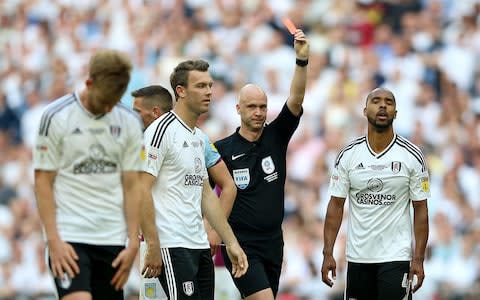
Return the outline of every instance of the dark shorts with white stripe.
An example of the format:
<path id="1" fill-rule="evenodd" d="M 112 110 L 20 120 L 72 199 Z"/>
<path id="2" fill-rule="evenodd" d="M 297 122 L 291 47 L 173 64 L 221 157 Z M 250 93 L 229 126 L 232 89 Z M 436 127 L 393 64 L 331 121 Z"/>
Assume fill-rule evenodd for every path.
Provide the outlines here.
<path id="1" fill-rule="evenodd" d="M 412 299 L 411 288 L 407 286 L 407 278 L 409 271 L 410 261 L 393 261 L 395 262 L 375 263 L 358 263 L 348 262 L 346 295 L 345 299 L 366 300 L 407 300 Z"/>
<path id="2" fill-rule="evenodd" d="M 210 249 L 165 248 L 161 248 L 161 252 L 163 261 L 163 269 L 159 279 L 162 286 L 169 300 L 197 300 L 214 299 L 214 267 L 210 251 Z"/>
<path id="3" fill-rule="evenodd" d="M 57 289 L 58 295 L 60 299 L 65 296 L 74 292 L 85 291 L 90 293 L 93 299 L 101 299 L 124 300 L 123 290 L 116 291 L 110 283 L 117 270 L 111 266 L 113 261 L 124 248 L 123 246 L 114 246 L 94 245 L 78 243 L 68 243 L 72 246 L 79 258 L 77 262 L 80 269 L 80 273 L 71 279 L 65 272 L 63 279 L 55 278 L 55 284 Z M 50 259 L 49 261 L 49 266 L 51 270 Z"/>

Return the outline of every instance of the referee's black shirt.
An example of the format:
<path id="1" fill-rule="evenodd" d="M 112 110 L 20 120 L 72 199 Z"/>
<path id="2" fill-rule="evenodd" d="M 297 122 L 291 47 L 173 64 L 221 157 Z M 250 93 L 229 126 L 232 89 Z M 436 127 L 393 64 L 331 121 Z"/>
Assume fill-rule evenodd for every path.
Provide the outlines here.
<path id="1" fill-rule="evenodd" d="M 239 128 L 231 135 L 214 143 L 228 168 L 237 186 L 237 196 L 229 218 L 229 222 L 239 241 L 248 241 L 263 240 L 282 237 L 281 225 L 284 217 L 284 189 L 286 174 L 286 154 L 289 141 L 298 126 L 300 118 L 293 115 L 285 104 L 282 110 L 275 120 L 266 125 L 259 139 L 255 142 L 251 142 L 242 137 L 238 132 Z"/>

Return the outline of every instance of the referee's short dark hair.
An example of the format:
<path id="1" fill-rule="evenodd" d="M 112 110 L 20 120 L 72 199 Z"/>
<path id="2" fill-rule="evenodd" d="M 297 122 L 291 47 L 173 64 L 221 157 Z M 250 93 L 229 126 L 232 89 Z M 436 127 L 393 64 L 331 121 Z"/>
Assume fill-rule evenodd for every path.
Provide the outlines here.
<path id="1" fill-rule="evenodd" d="M 149 85 L 151 86 L 144 87 L 131 92 L 131 97 L 139 97 L 143 98 L 142 103 L 145 107 L 150 109 L 155 106 L 159 106 L 162 110 L 162 111 L 167 112 L 171 110 L 173 105 L 173 101 L 172 97 L 170 93 L 167 89 L 160 85 Z"/>

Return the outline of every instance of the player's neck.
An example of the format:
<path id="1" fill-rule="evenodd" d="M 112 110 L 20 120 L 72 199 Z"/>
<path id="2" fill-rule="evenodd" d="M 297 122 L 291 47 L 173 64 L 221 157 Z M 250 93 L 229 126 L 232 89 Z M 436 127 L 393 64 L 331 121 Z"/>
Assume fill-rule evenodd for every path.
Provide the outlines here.
<path id="1" fill-rule="evenodd" d="M 254 131 L 250 130 L 243 126 L 240 126 L 239 133 L 242 137 L 251 142 L 257 141 L 260 137 L 263 131 L 263 128 L 257 131 Z"/>
<path id="2" fill-rule="evenodd" d="M 193 130 L 195 128 L 198 118 L 198 114 L 188 109 L 184 103 L 178 102 L 177 103 L 173 109 L 173 111 L 189 128 Z"/>
<path id="3" fill-rule="evenodd" d="M 395 135 L 392 126 L 384 131 L 379 131 L 372 128 L 368 129 L 367 139 L 370 147 L 375 153 L 381 153 L 392 141 Z"/>
<path id="4" fill-rule="evenodd" d="M 93 113 L 91 110 L 89 99 L 89 97 L 88 93 L 86 89 L 83 89 L 79 94 L 79 99 L 81 103 L 81 104 L 86 111 L 93 114 Z"/>

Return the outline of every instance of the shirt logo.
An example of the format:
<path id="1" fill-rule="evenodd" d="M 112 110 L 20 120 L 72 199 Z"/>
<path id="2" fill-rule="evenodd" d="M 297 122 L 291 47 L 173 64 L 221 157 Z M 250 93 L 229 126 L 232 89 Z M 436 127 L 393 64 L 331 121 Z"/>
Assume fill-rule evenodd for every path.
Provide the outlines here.
<path id="1" fill-rule="evenodd" d="M 429 192 L 430 188 L 429 185 L 429 181 L 428 177 L 423 177 L 421 180 L 421 186 L 423 191 L 425 192 Z"/>
<path id="2" fill-rule="evenodd" d="M 182 287 L 183 285 L 183 291 L 185 295 L 189 296 L 193 295 L 194 291 L 194 285 L 192 281 L 185 281 L 187 282 L 183 282 Z"/>
<path id="3" fill-rule="evenodd" d="M 243 154 L 233 155 L 232 156 L 232 160 L 235 160 L 247 154 L 245 153 L 241 153 Z"/>
<path id="4" fill-rule="evenodd" d="M 235 183 L 238 188 L 243 190 L 244 189 L 249 185 L 250 179 L 249 169 L 247 168 L 243 168 L 245 169 L 239 169 L 233 170 L 233 178 Z"/>
<path id="5" fill-rule="evenodd" d="M 355 168 L 356 169 L 365 169 L 365 166 L 364 168 L 363 163 L 358 164 Z"/>
<path id="6" fill-rule="evenodd" d="M 393 161 L 391 165 L 391 169 L 394 174 L 398 173 L 399 171 L 400 173 L 401 167 L 401 162 L 397 161 Z"/>
<path id="7" fill-rule="evenodd" d="M 271 157 L 272 156 L 269 156 L 264 158 L 263 157 L 261 165 L 263 170 L 266 174 L 270 174 L 274 172 L 275 170 L 275 166 Z"/>
<path id="8" fill-rule="evenodd" d="M 62 289 L 66 289 L 65 290 L 70 288 L 72 281 L 68 274 L 66 273 L 64 273 L 61 279 L 59 279 L 57 278 L 58 281 L 60 281 L 60 285 Z"/>
<path id="9" fill-rule="evenodd" d="M 368 181 L 367 186 L 368 189 L 373 192 L 380 192 L 383 188 L 383 183 L 380 179 L 376 178 L 373 178 Z"/>
<path id="10" fill-rule="evenodd" d="M 113 173 L 117 171 L 117 162 L 109 160 L 109 158 L 104 147 L 100 144 L 92 144 L 89 148 L 89 157 L 73 166 L 73 174 L 102 174 Z"/>
<path id="11" fill-rule="evenodd" d="M 112 136 L 117 138 L 118 137 L 119 137 L 121 132 L 121 128 L 122 127 L 118 126 L 111 125 L 110 128 L 110 132 Z"/>
<path id="12" fill-rule="evenodd" d="M 200 158 L 196 157 L 194 160 L 194 164 L 195 172 L 197 173 L 201 173 L 202 169 L 202 162 Z"/>
<path id="13" fill-rule="evenodd" d="M 82 133 L 80 129 L 77 127 L 77 129 L 76 127 L 72 133 L 73 134 L 81 134 Z"/>
<path id="14" fill-rule="evenodd" d="M 157 291 L 155 282 L 146 282 L 144 286 L 144 293 L 145 297 L 150 298 L 156 298 L 157 296 Z"/>

